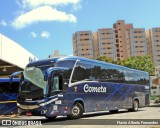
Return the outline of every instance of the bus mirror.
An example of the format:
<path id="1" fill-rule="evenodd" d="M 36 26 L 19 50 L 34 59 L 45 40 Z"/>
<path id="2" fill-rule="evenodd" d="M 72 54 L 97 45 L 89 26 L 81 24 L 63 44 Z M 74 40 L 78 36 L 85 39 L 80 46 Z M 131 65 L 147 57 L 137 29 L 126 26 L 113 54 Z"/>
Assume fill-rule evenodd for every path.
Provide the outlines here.
<path id="1" fill-rule="evenodd" d="M 11 84 L 14 77 L 23 73 L 23 71 L 17 71 L 19 72 L 15 72 L 10 75 L 10 82 Z"/>

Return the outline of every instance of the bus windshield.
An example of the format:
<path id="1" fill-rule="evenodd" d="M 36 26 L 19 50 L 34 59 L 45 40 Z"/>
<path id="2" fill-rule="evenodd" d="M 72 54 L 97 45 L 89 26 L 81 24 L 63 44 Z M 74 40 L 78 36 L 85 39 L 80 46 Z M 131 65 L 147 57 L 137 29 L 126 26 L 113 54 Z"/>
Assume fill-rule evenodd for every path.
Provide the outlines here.
<path id="1" fill-rule="evenodd" d="M 34 62 L 32 65 L 28 65 L 24 70 L 23 72 L 24 80 L 21 82 L 19 90 L 19 95 L 21 98 L 25 98 L 38 99 L 48 95 L 51 92 L 49 91 L 55 92 L 53 93 L 58 92 L 63 89 L 63 84 L 64 82 L 67 86 L 69 83 L 69 81 L 73 67 L 75 63 L 75 61 L 64 61 L 66 60 L 55 63 L 51 63 L 39 64 L 36 65 Z M 44 74 L 46 70 L 47 69 L 51 67 L 64 67 L 68 68 L 68 70 L 63 71 L 62 75 L 60 75 L 58 80 L 55 78 L 54 78 L 51 83 L 51 80 L 48 84 L 48 79 L 46 82 L 44 79 Z M 54 86 L 53 85 L 56 86 L 57 87 L 53 87 L 52 90 L 49 89 L 49 86 Z M 55 84 L 57 80 L 58 83 L 59 81 L 59 84 Z M 52 85 L 50 84 L 54 84 Z M 58 89 L 55 89 L 56 88 Z"/>
<path id="2" fill-rule="evenodd" d="M 23 73 L 25 78 L 26 79 L 35 85 L 39 87 L 45 91 L 46 86 L 47 82 L 45 80 L 44 82 L 44 77 L 42 69 L 41 69 L 37 67 L 26 67 Z"/>

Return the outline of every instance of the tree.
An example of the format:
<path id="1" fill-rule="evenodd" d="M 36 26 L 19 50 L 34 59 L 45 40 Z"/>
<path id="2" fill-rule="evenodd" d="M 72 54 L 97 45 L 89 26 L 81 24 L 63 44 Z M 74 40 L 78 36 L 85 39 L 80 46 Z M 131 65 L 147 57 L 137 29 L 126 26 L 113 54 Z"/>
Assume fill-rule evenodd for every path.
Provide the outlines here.
<path id="1" fill-rule="evenodd" d="M 113 61 L 112 59 L 105 56 L 101 56 L 96 59 L 98 60 L 106 62 L 113 63 L 114 63 L 114 59 Z"/>
<path id="2" fill-rule="evenodd" d="M 149 74 L 153 74 L 154 70 L 154 66 L 151 60 L 150 56 L 146 55 L 144 56 L 139 56 L 128 58 L 124 60 L 121 61 L 121 65 L 131 68 L 139 70 L 142 70 L 148 72 Z"/>

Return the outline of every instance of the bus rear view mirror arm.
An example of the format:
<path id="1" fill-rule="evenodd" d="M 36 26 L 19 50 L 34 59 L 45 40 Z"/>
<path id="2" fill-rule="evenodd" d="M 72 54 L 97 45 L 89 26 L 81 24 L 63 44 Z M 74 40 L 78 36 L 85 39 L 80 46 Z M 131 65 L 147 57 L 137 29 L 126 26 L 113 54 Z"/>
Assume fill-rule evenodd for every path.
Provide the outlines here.
<path id="1" fill-rule="evenodd" d="M 11 84 L 14 77 L 23 73 L 23 71 L 17 71 L 19 72 L 15 72 L 10 75 L 10 82 Z"/>

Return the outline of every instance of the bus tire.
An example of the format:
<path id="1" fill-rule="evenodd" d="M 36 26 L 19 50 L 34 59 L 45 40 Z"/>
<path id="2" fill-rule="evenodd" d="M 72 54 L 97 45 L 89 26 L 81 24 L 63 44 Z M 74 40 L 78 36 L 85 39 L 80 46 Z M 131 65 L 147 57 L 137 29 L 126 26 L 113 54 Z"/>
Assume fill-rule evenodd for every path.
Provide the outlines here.
<path id="1" fill-rule="evenodd" d="M 83 106 L 81 106 L 83 105 L 77 102 L 78 103 L 74 104 L 71 110 L 71 114 L 69 115 L 68 116 L 69 119 L 78 119 L 82 117 L 84 110 Z"/>
<path id="2" fill-rule="evenodd" d="M 139 105 L 139 104 L 138 100 L 134 100 L 133 102 L 133 106 L 130 110 L 129 108 L 128 111 L 134 112 L 138 111 Z"/>
<path id="3" fill-rule="evenodd" d="M 117 113 L 119 111 L 117 110 L 111 110 L 108 112 L 113 113 Z"/>
<path id="4" fill-rule="evenodd" d="M 45 117 L 49 120 L 54 120 L 57 116 L 50 117 L 46 116 Z"/>

